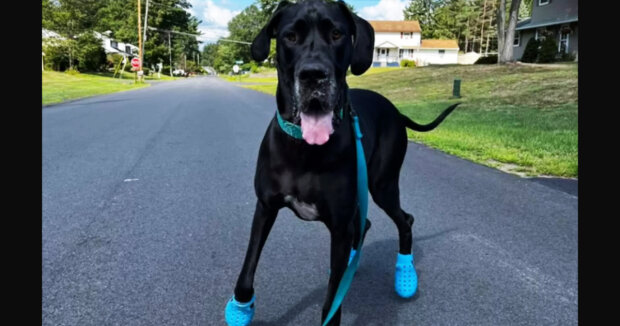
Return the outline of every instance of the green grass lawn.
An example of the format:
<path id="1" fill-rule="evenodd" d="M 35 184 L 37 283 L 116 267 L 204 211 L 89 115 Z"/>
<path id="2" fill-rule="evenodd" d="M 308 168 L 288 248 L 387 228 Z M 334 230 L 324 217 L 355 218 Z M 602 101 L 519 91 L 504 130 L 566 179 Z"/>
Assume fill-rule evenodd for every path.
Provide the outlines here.
<path id="1" fill-rule="evenodd" d="M 90 73 L 70 74 L 62 72 L 48 71 L 42 72 L 42 104 L 47 105 L 80 98 L 111 93 L 128 90 L 150 86 L 146 83 L 140 84 L 134 84 L 134 73 L 124 72 L 122 79 L 116 78 L 111 78 L 113 73 Z M 166 76 L 162 74 L 162 81 L 178 79 L 177 78 Z M 146 76 L 145 80 L 160 80 L 155 77 Z"/>
<path id="2" fill-rule="evenodd" d="M 395 68 L 372 68 L 362 76 L 348 76 L 348 82 L 351 88 L 362 88 L 374 90 L 390 99 L 402 113 L 420 123 L 429 123 L 446 107 L 458 101 L 462 103 L 439 127 L 431 132 L 423 133 L 408 131 L 410 139 L 475 162 L 505 170 L 509 172 L 530 176 L 547 175 L 577 178 L 578 162 L 577 140 L 578 112 L 577 64 L 558 64 L 543 67 L 537 66 L 501 66 L 493 65 L 439 66 L 419 67 L 411 69 Z M 272 77 L 263 84 L 243 86 L 274 95 L 277 79 Z M 451 99 L 454 78 L 461 78 L 461 99 Z M 253 82 L 249 76 L 244 82 Z"/>

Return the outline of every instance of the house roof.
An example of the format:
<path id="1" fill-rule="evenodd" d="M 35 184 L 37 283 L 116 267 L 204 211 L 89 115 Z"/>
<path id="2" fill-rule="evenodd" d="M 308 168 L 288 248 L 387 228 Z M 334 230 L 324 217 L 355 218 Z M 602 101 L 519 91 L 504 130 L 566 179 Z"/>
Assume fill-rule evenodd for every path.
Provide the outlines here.
<path id="1" fill-rule="evenodd" d="M 571 18 L 559 20 L 554 20 L 542 22 L 534 23 L 529 18 L 517 23 L 515 30 L 523 30 L 541 27 L 553 25 L 563 24 L 567 23 L 576 22 L 578 21 L 578 17 L 573 17 Z"/>
<path id="2" fill-rule="evenodd" d="M 42 28 L 42 38 L 45 39 L 53 38 L 58 39 L 66 39 L 66 38 L 55 32 L 44 28 Z"/>
<path id="3" fill-rule="evenodd" d="M 106 53 L 118 53 L 122 55 L 132 57 L 137 55 L 129 53 L 124 52 L 125 46 L 130 46 L 134 50 L 138 51 L 138 47 L 132 44 L 120 42 L 113 39 L 103 33 L 95 32 L 96 37 L 103 41 L 102 46 Z M 112 47 L 110 41 L 116 41 L 118 47 Z"/>
<path id="4" fill-rule="evenodd" d="M 534 1 L 530 17 L 521 21 L 517 25 L 516 30 L 523 30 L 540 27 L 577 22 L 578 20 L 578 0 L 553 0 L 544 5 L 540 5 L 538 1 Z"/>
<path id="5" fill-rule="evenodd" d="M 388 41 L 386 41 L 380 44 L 381 45 L 376 45 L 375 48 L 396 48 L 400 47 Z"/>
<path id="6" fill-rule="evenodd" d="M 380 21 L 376 20 L 374 21 L 369 21 L 375 32 L 422 32 L 418 21 Z"/>
<path id="7" fill-rule="evenodd" d="M 422 39 L 420 48 L 425 49 L 460 49 L 456 40 L 448 40 L 430 39 L 426 39 L 428 40 L 423 40 Z"/>

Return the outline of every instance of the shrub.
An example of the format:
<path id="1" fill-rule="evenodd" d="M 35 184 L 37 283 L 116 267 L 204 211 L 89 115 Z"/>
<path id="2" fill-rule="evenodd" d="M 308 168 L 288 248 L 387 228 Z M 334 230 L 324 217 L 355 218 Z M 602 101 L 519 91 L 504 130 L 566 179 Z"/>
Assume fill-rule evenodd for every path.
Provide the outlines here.
<path id="1" fill-rule="evenodd" d="M 42 49 L 45 54 L 44 60 L 47 68 L 57 71 L 64 71 L 69 68 L 69 53 L 71 45 L 71 41 L 65 40 L 56 40 L 58 41 L 44 43 Z M 73 56 L 75 59 L 75 52 Z"/>
<path id="2" fill-rule="evenodd" d="M 562 61 L 575 61 L 576 57 L 574 53 L 562 53 L 561 60 Z"/>
<path id="3" fill-rule="evenodd" d="M 536 62 L 537 58 L 538 58 L 539 52 L 540 42 L 534 38 L 530 38 L 524 50 L 523 57 L 522 55 L 521 61 L 524 62 L 531 63 Z"/>
<path id="4" fill-rule="evenodd" d="M 81 73 L 76 69 L 75 68 L 74 66 L 72 69 L 69 69 L 65 70 L 65 73 L 71 75 L 77 75 Z"/>
<path id="5" fill-rule="evenodd" d="M 498 62 L 498 56 L 496 55 L 490 55 L 486 56 L 483 56 L 478 59 L 474 64 L 497 64 Z"/>
<path id="6" fill-rule="evenodd" d="M 558 47 L 555 39 L 551 36 L 547 36 L 541 43 L 540 51 L 538 58 L 538 62 L 543 63 L 550 63 L 556 61 L 556 57 L 558 53 Z"/>
<path id="7" fill-rule="evenodd" d="M 410 67 L 412 68 L 416 66 L 415 61 L 404 59 L 400 61 L 400 66 L 403 67 Z"/>

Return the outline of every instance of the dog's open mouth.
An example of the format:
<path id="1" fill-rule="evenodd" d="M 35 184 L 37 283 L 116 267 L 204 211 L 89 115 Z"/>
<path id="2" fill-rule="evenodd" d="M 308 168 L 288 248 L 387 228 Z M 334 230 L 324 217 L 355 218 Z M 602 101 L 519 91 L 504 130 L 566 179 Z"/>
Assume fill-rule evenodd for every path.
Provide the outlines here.
<path id="1" fill-rule="evenodd" d="M 310 145 L 323 145 L 328 141 L 330 136 L 334 131 L 332 121 L 333 113 L 331 110 L 330 112 L 317 114 L 309 113 L 300 113 L 302 135 L 303 139 Z"/>

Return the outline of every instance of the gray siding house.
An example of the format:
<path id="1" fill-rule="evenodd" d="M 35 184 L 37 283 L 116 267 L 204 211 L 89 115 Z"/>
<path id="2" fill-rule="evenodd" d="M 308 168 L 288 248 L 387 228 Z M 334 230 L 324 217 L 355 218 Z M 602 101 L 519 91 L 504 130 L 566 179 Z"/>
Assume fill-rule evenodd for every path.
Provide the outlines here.
<path id="1" fill-rule="evenodd" d="M 528 41 L 532 38 L 540 39 L 542 37 L 553 37 L 556 41 L 558 45 L 558 53 L 568 53 L 573 54 L 577 59 L 578 49 L 578 0 L 533 0 L 533 4 L 531 17 L 517 23 L 515 31 L 515 38 L 513 42 L 513 59 L 520 60 Z"/>

